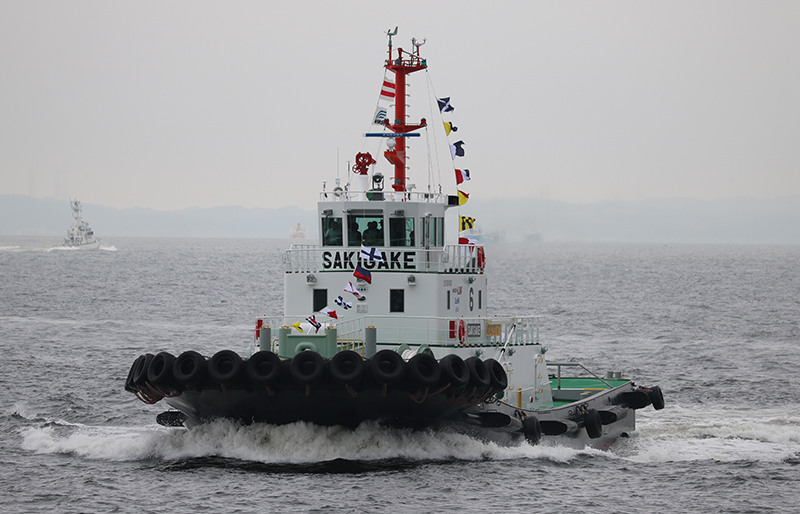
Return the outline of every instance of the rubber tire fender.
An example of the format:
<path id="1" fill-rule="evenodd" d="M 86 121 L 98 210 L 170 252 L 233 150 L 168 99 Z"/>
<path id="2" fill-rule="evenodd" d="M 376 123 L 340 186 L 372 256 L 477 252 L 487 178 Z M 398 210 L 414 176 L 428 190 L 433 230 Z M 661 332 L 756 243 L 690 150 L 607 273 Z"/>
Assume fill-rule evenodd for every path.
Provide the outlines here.
<path id="1" fill-rule="evenodd" d="M 136 389 L 133 378 L 136 371 L 142 360 L 146 358 L 143 354 L 135 359 L 130 369 L 125 382 L 125 390 L 131 392 L 135 392 Z"/>
<path id="2" fill-rule="evenodd" d="M 438 363 L 434 357 L 428 354 L 416 354 L 408 361 L 407 366 L 410 382 L 413 386 L 421 388 L 431 388 L 436 386 L 439 382 L 441 378 L 441 370 Z"/>
<path id="3" fill-rule="evenodd" d="M 290 366 L 290 373 L 295 382 L 301 385 L 307 386 L 321 381 L 324 376 L 325 366 L 324 358 L 317 352 L 310 350 L 306 350 L 298 353 L 292 358 Z"/>
<path id="4" fill-rule="evenodd" d="M 208 367 L 205 358 L 197 352 L 192 350 L 188 350 L 180 354 L 173 363 L 173 377 L 178 384 L 189 387 L 194 387 L 200 384 L 206 378 L 208 371 Z"/>
<path id="5" fill-rule="evenodd" d="M 361 355 L 353 350 L 344 350 L 335 354 L 329 363 L 329 372 L 332 378 L 341 385 L 357 385 L 363 378 L 366 371 L 366 366 Z"/>
<path id="6" fill-rule="evenodd" d="M 537 417 L 533 416 L 523 421 L 523 432 L 526 440 L 529 444 L 534 445 L 538 444 L 541 440 L 542 434 L 541 424 Z"/>
<path id="7" fill-rule="evenodd" d="M 173 365 L 176 357 L 166 351 L 157 353 L 148 367 L 147 376 L 148 382 L 153 385 L 161 387 L 173 387 Z"/>
<path id="8" fill-rule="evenodd" d="M 589 409 L 584 416 L 584 423 L 588 436 L 592 439 L 596 439 L 602 436 L 602 425 L 601 418 L 597 410 L 593 409 Z"/>
<path id="9" fill-rule="evenodd" d="M 660 410 L 665 407 L 665 403 L 662 391 L 659 386 L 654 386 L 648 394 L 651 400 L 653 406 L 655 410 Z"/>
<path id="10" fill-rule="evenodd" d="M 441 372 L 441 379 L 443 384 L 447 383 L 451 384 L 451 390 L 457 390 L 466 386 L 469 381 L 469 372 L 463 360 L 457 354 L 448 354 L 439 361 L 439 365 Z"/>
<path id="11" fill-rule="evenodd" d="M 406 363 L 400 355 L 396 351 L 386 349 L 378 351 L 369 361 L 369 368 L 370 374 L 375 381 L 382 385 L 392 385 L 397 383 L 403 378 L 405 371 Z"/>
<path id="12" fill-rule="evenodd" d="M 479 393 L 490 387 L 490 378 L 486 368 L 482 360 L 478 356 L 473 356 L 463 360 L 469 372 L 469 385 L 476 387 Z"/>
<path id="13" fill-rule="evenodd" d="M 485 366 L 490 380 L 490 384 L 492 388 L 492 394 L 496 394 L 505 390 L 508 386 L 508 380 L 506 371 L 498 361 L 492 358 L 484 360 L 484 366 Z"/>
<path id="14" fill-rule="evenodd" d="M 208 374 L 212 380 L 221 385 L 230 385 L 234 383 L 241 377 L 244 366 L 242 359 L 237 353 L 231 350 L 219 350 L 208 362 Z"/>
<path id="15" fill-rule="evenodd" d="M 643 408 L 651 404 L 652 400 L 647 392 L 637 389 L 637 390 L 625 392 L 619 395 L 622 404 L 632 409 L 638 409 Z"/>
<path id="16" fill-rule="evenodd" d="M 273 385 L 277 382 L 281 374 L 281 362 L 279 357 L 271 351 L 259 351 L 252 355 L 246 362 L 246 374 L 248 379 L 252 384 L 264 386 Z"/>
<path id="17" fill-rule="evenodd" d="M 144 356 L 144 359 L 140 361 L 139 365 L 134 372 L 133 379 L 134 384 L 138 387 L 143 387 L 146 385 L 148 370 L 150 364 L 154 358 L 154 355 L 149 353 Z"/>

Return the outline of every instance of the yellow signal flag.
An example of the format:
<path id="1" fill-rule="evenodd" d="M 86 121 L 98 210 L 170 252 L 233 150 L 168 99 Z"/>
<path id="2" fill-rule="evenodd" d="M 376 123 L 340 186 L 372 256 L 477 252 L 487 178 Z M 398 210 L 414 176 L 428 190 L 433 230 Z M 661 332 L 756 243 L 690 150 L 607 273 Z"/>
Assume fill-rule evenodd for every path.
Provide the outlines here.
<path id="1" fill-rule="evenodd" d="M 458 130 L 458 128 L 451 123 L 453 122 L 444 122 L 445 132 L 446 130 L 446 135 L 448 135 L 452 132 L 454 132 Z"/>
<path id="2" fill-rule="evenodd" d="M 460 190 L 458 190 L 458 202 L 459 206 L 466 204 L 469 198 L 469 194 L 464 192 Z"/>
<path id="3" fill-rule="evenodd" d="M 471 217 L 460 216 L 460 227 L 459 231 L 463 231 L 465 230 L 472 229 L 476 220 L 475 218 Z"/>
<path id="4" fill-rule="evenodd" d="M 300 321 L 297 322 L 290 325 L 290 326 L 296 329 L 300 332 L 304 332 L 303 331 L 300 327 L 301 323 Z"/>

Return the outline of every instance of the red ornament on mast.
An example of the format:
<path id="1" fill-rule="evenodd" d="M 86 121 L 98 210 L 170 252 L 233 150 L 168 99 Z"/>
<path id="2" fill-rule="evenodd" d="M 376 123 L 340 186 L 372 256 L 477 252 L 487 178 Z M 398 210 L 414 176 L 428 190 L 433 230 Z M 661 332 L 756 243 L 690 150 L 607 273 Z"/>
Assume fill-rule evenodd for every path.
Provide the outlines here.
<path id="1" fill-rule="evenodd" d="M 414 53 L 405 52 L 402 48 L 397 48 L 397 58 L 392 61 L 392 44 L 391 37 L 397 34 L 397 30 L 386 32 L 389 37 L 389 57 L 386 62 L 385 68 L 394 73 L 396 90 L 395 103 L 395 113 L 393 123 L 387 120 L 386 127 L 396 134 L 405 134 L 427 126 L 424 118 L 417 124 L 406 124 L 406 75 L 427 68 L 426 60 L 421 58 L 419 54 L 419 49 L 425 42 L 417 44 L 416 39 L 412 38 L 412 43 L 415 48 Z M 392 183 L 393 189 L 398 192 L 406 192 L 406 136 L 400 136 L 390 139 L 395 143 L 394 147 L 384 152 L 384 156 L 394 167 L 394 177 Z"/>

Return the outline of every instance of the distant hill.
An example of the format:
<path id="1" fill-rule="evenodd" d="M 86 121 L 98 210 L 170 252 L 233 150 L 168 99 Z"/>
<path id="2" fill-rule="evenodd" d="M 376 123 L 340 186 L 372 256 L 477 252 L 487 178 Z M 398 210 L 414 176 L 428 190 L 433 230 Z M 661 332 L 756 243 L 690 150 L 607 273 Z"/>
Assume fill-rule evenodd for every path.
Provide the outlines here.
<path id="1" fill-rule="evenodd" d="M 484 231 L 497 238 L 518 239 L 538 233 L 543 241 L 703 243 L 743 243 L 800 244 L 800 195 L 763 200 L 751 198 L 736 198 L 707 201 L 677 198 L 636 201 L 610 201 L 579 205 L 538 199 L 500 199 L 476 201 L 471 200 L 461 211 L 477 219 Z"/>
<path id="2" fill-rule="evenodd" d="M 539 199 L 471 199 L 461 210 L 461 214 L 475 217 L 479 228 L 488 239 L 522 240 L 526 237 L 550 241 L 697 243 L 741 243 L 800 244 L 800 196 L 767 199 L 739 198 L 709 201 L 682 199 L 662 199 L 631 202 L 613 201 L 579 205 Z M 304 226 L 310 239 L 317 238 L 316 213 L 294 207 L 268 209 L 234 206 L 163 211 L 140 208 L 119 209 L 84 203 L 83 214 L 99 237 L 122 236 L 268 238 L 286 238 L 289 230 L 299 222 Z M 0 195 L 0 235 L 63 235 L 72 221 L 68 202 L 49 199 L 37 199 L 20 195 Z"/>
<path id="3" fill-rule="evenodd" d="M 102 238 L 111 236 L 196 237 L 267 238 L 287 238 L 290 228 L 299 223 L 306 229 L 308 238 L 316 238 L 316 213 L 293 207 L 286 207 L 277 209 L 247 208 L 236 206 L 217 207 L 204 209 L 192 208 L 175 211 L 164 211 L 142 208 L 119 209 L 83 203 L 83 219 L 91 225 L 98 237 Z M 65 235 L 72 220 L 69 203 L 52 199 L 37 199 L 20 195 L 0 195 L 0 235 Z"/>

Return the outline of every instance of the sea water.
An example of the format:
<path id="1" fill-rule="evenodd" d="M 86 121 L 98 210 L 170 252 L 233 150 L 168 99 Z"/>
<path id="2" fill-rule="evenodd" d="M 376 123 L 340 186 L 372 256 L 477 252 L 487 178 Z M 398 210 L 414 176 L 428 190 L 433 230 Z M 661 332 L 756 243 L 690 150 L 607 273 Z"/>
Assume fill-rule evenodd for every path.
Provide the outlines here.
<path id="1" fill-rule="evenodd" d="M 519 243 L 493 244 L 486 249 L 490 312 L 541 315 L 540 338 L 550 359 L 574 359 L 599 372 L 621 371 L 640 385 L 661 385 L 667 408 L 637 411 L 637 433 L 606 451 L 546 446 L 501 447 L 453 433 L 413 432 L 368 424 L 354 430 L 305 424 L 241 426 L 224 420 L 190 431 L 156 425 L 155 416 L 167 406 L 143 404 L 123 388 L 131 362 L 141 353 L 194 349 L 208 356 L 225 347 L 246 354 L 257 316 L 282 313 L 282 253 L 289 241 L 261 240 L 115 238 L 97 251 L 56 251 L 48 238 L 3 238 L 0 246 L 0 512 L 173 512 L 570 512 L 792 512 L 800 501 L 800 246 Z"/>

